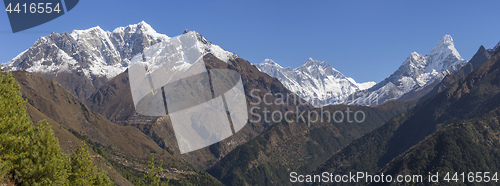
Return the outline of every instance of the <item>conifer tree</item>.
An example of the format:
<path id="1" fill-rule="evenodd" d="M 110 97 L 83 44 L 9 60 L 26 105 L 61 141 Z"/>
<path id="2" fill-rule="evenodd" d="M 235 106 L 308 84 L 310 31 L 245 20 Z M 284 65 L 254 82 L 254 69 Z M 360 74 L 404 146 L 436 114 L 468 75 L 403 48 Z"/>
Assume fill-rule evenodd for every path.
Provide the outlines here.
<path id="1" fill-rule="evenodd" d="M 0 72 L 0 112 L 0 158 L 1 164 L 0 177 L 8 180 L 18 185 L 66 185 L 67 181 L 67 170 L 65 169 L 67 162 L 66 156 L 61 152 L 58 141 L 51 128 L 46 121 L 42 121 L 33 126 L 26 112 L 25 102 L 20 93 L 20 88 L 17 82 L 13 78 L 11 73 L 6 73 Z"/>
<path id="2" fill-rule="evenodd" d="M 149 174 L 147 175 L 145 175 L 147 183 L 152 186 L 168 186 L 169 180 L 168 178 L 166 182 L 161 182 L 161 178 L 163 162 L 161 159 L 160 164 L 156 169 L 155 166 L 154 159 L 154 155 L 152 152 L 151 156 L 151 160 L 148 162 Z"/>
<path id="3" fill-rule="evenodd" d="M 69 179 L 70 185 L 114 185 L 109 178 L 102 169 L 94 165 L 88 149 L 86 143 L 85 143 L 75 151 L 71 156 Z"/>
<path id="4" fill-rule="evenodd" d="M 45 120 L 41 121 L 34 125 L 30 120 L 25 107 L 26 102 L 22 97 L 20 93 L 20 87 L 13 77 L 11 73 L 0 72 L 0 183 L 12 183 L 16 185 L 113 185 L 105 171 L 93 165 L 93 161 L 85 144 L 76 150 L 74 154 L 69 157 L 62 153 L 58 140 L 49 124 Z"/>

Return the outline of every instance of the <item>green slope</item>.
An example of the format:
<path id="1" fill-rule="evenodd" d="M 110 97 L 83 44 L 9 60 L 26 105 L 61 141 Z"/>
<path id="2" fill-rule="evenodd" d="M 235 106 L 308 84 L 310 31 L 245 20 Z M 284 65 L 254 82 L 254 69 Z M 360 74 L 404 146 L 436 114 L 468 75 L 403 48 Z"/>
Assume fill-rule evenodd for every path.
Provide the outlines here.
<path id="1" fill-rule="evenodd" d="M 451 123 L 460 120 L 478 118 L 500 107 L 500 56 L 498 53 L 487 62 L 482 65 L 477 69 L 453 84 L 448 88 L 417 105 L 414 109 L 393 119 L 377 129 L 371 132 L 350 144 L 339 152 L 335 154 L 318 168 L 313 173 L 320 173 L 326 171 L 336 173 L 344 173 L 354 171 L 364 171 L 373 173 L 378 171 L 393 159 L 421 141 L 439 129 L 445 127 Z"/>
<path id="2" fill-rule="evenodd" d="M 273 124 L 269 129 L 254 139 L 236 148 L 216 164 L 208 170 L 209 173 L 220 180 L 227 185 L 281 185 L 289 183 L 289 173 L 293 171 L 301 173 L 306 173 L 317 167 L 333 153 L 346 145 L 353 140 L 381 125 L 390 118 L 397 114 L 402 112 L 412 104 L 410 103 L 392 103 L 392 105 L 378 108 L 346 106 L 330 106 L 323 109 L 331 111 L 351 109 L 353 112 L 362 111 L 366 114 L 366 118 L 365 122 L 359 123 L 348 123 L 346 119 L 343 123 L 337 123 L 333 122 L 327 123 L 313 124 L 309 127 L 303 123 L 289 123 L 285 122 Z"/>
<path id="3" fill-rule="evenodd" d="M 419 174 L 428 175 L 429 172 L 434 173 L 438 172 L 440 176 L 440 185 L 463 185 L 478 184 L 479 179 L 485 179 L 485 177 L 479 178 L 474 177 L 474 181 L 469 182 L 468 174 L 471 172 L 490 172 L 491 179 L 496 174 L 500 174 L 500 109 L 496 109 L 485 116 L 468 120 L 463 120 L 452 123 L 438 130 L 427 138 L 396 158 L 385 166 L 380 172 L 392 175 L 401 175 L 408 174 L 412 175 Z M 449 174 L 451 179 L 455 173 L 462 173 L 466 173 L 465 183 L 460 176 L 459 181 L 445 180 L 447 174 Z M 498 185 L 499 181 L 492 181 L 486 183 L 481 180 L 481 184 Z M 425 178 L 424 182 L 429 181 Z"/>

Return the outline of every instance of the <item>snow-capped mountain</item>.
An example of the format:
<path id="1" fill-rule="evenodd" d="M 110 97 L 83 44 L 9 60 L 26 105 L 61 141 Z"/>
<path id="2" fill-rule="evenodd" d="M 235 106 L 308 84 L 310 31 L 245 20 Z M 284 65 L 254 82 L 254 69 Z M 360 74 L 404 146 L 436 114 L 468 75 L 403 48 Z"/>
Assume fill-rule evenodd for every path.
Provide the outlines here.
<path id="1" fill-rule="evenodd" d="M 357 83 L 353 78 L 349 77 L 347 77 L 347 79 L 357 86 L 359 89 L 360 90 L 364 90 L 368 89 L 372 87 L 376 84 L 376 82 L 370 81 L 369 82 Z"/>
<path id="2" fill-rule="evenodd" d="M 67 33 L 52 33 L 37 40 L 34 45 L 7 63 L 2 65 L 2 69 L 10 71 L 17 70 L 24 70 L 42 75 L 46 77 L 55 79 L 81 99 L 86 99 L 98 86 L 126 70 L 131 64 L 131 59 L 138 54 L 140 54 L 149 48 L 161 42 L 168 42 L 171 38 L 163 34 L 158 33 L 149 25 L 143 21 L 137 24 L 116 28 L 112 32 L 102 30 L 99 26 L 84 30 L 74 30 L 71 34 Z M 186 30 L 183 34 L 190 34 L 197 37 L 199 50 L 205 53 L 211 53 L 221 60 L 226 62 L 230 59 L 236 58 L 237 56 L 208 41 L 197 32 Z"/>
<path id="3" fill-rule="evenodd" d="M 347 96 L 359 90 L 369 88 L 375 84 L 375 82 L 357 83 L 351 78 L 346 77 L 341 73 L 332 67 L 326 62 L 317 61 L 309 58 L 304 64 L 294 69 L 287 67 L 283 67 L 270 59 L 265 59 L 262 63 L 255 65 L 259 70 L 277 79 L 290 90 L 311 103 L 315 106 L 321 106 L 333 104 L 338 104 L 344 101 Z"/>
<path id="4" fill-rule="evenodd" d="M 401 66 L 390 76 L 381 82 L 366 90 L 357 92 L 349 97 L 344 104 L 365 105 L 377 105 L 396 100 L 408 93 L 411 92 L 422 97 L 423 93 L 420 94 L 414 93 L 420 91 L 429 90 L 444 78 L 448 74 L 453 73 L 460 69 L 467 61 L 463 59 L 455 48 L 452 37 L 449 35 L 445 35 L 431 51 L 430 54 L 424 55 L 415 52 L 411 53 Z M 417 99 L 420 97 L 416 97 L 413 99 Z"/>

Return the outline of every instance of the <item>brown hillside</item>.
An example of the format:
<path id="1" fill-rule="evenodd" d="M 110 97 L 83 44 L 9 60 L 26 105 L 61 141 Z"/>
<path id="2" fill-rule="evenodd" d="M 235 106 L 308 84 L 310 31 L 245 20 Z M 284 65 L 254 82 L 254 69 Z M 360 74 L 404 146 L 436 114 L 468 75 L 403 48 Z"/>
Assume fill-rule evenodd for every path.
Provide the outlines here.
<path id="1" fill-rule="evenodd" d="M 81 135 L 86 136 L 92 141 L 106 146 L 110 146 L 115 151 L 127 156 L 141 159 L 145 159 L 149 158 L 151 152 L 160 152 L 163 150 L 153 142 L 145 135 L 134 127 L 129 127 L 119 126 L 111 122 L 101 115 L 94 112 L 89 109 L 77 98 L 71 94 L 58 83 L 52 80 L 45 79 L 25 72 L 13 72 L 14 76 L 21 86 L 21 93 L 28 101 L 28 103 L 32 105 L 42 113 L 59 123 L 64 127 L 71 131 L 75 131 Z"/>
<path id="2" fill-rule="evenodd" d="M 46 120 L 51 126 L 53 130 L 55 135 L 58 139 L 62 151 L 68 154 L 72 153 L 75 149 L 83 145 L 83 142 L 65 128 L 58 123 L 42 113 L 31 105 L 32 104 L 27 104 L 27 111 L 32 121 L 35 122 L 42 120 Z M 94 161 L 96 165 L 103 168 L 108 174 L 111 179 L 116 181 L 118 185 L 134 185 L 126 179 L 115 170 L 108 162 L 95 152 L 91 149 L 89 149 L 90 153 L 94 157 Z"/>
<path id="3" fill-rule="evenodd" d="M 88 144 L 99 151 L 99 155 L 105 159 L 103 167 L 108 166 L 113 166 L 116 170 L 118 165 L 121 170 L 125 169 L 140 179 L 146 170 L 146 164 L 150 157 L 151 153 L 156 153 L 155 157 L 156 161 L 163 160 L 164 166 L 171 167 L 175 167 L 181 170 L 187 170 L 189 174 L 185 173 L 173 173 L 166 176 L 168 178 L 173 178 L 175 183 L 181 184 L 190 181 L 182 179 L 185 177 L 199 177 L 196 179 L 211 180 L 216 180 L 198 173 L 198 171 L 184 161 L 178 159 L 165 151 L 152 140 L 136 128 L 131 126 L 120 126 L 110 121 L 103 116 L 92 111 L 86 106 L 76 97 L 70 93 L 56 81 L 37 76 L 26 72 L 13 72 L 13 75 L 19 83 L 21 87 L 21 92 L 23 96 L 28 102 L 29 113 L 33 120 L 47 119 L 53 127 L 62 147 L 66 152 L 74 148 L 77 141 L 86 140 Z M 123 178 L 116 174 L 114 179 L 119 180 Z M 110 170 L 110 176 L 113 176 L 114 172 Z M 106 163 L 107 160 L 111 165 Z"/>
<path id="4" fill-rule="evenodd" d="M 127 70 L 99 88 L 87 101 L 88 104 L 93 110 L 122 125 L 130 125 L 138 128 L 157 142 L 160 146 L 176 156 L 185 160 L 201 168 L 208 168 L 231 151 L 235 147 L 244 143 L 260 134 L 272 125 L 271 123 L 248 123 L 244 128 L 234 135 L 214 145 L 183 155 L 178 151 L 177 143 L 170 122 L 169 118 L 156 119 L 158 118 L 149 118 L 137 119 L 141 116 L 134 115 L 135 113 L 128 78 Z M 251 96 L 250 91 L 257 88 L 260 92 L 253 93 L 262 99 L 265 94 L 273 94 L 267 97 L 267 100 L 277 100 L 276 93 L 287 95 L 288 93 L 290 102 L 296 101 L 300 100 L 305 103 L 301 98 L 297 96 L 293 99 L 293 94 L 280 83 L 277 79 L 273 78 L 266 74 L 261 72 L 254 66 L 244 59 L 238 58 L 227 63 L 220 60 L 211 54 L 206 54 L 204 58 L 207 69 L 232 69 L 240 73 L 243 83 L 247 100 L 247 108 L 250 108 L 252 102 L 257 102 L 257 99 Z M 266 108 L 269 110 L 295 110 L 296 105 L 267 105 L 262 102 L 259 106 L 261 110 L 255 112 L 264 115 L 260 111 Z M 301 110 L 313 108 L 308 104 L 301 105 L 297 104 Z M 249 119 L 252 117 L 249 110 Z"/>

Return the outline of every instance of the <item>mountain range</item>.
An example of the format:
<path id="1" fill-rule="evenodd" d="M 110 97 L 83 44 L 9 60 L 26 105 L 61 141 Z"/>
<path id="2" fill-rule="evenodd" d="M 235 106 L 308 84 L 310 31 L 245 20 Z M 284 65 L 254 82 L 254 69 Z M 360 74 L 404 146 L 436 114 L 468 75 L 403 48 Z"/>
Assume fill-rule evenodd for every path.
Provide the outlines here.
<path id="1" fill-rule="evenodd" d="M 373 86 L 375 82 L 356 83 L 353 79 L 345 76 L 340 72 L 332 67 L 326 61 L 319 61 L 309 58 L 304 64 L 294 69 L 287 67 L 283 67 L 270 59 L 265 59 L 262 63 L 255 65 L 259 70 L 279 80 L 290 90 L 317 107 L 334 104 L 340 104 L 350 95 L 357 91 L 364 90 Z"/>
<path id="2" fill-rule="evenodd" d="M 402 174 L 409 174 L 434 173 L 439 172 L 444 175 L 448 172 L 465 172 L 482 169 L 496 171 L 500 168 L 498 159 L 500 142 L 498 135 L 500 127 L 498 121 L 499 100 L 498 87 L 500 83 L 498 77 L 500 70 L 500 50 L 496 47 L 487 51 L 493 51 L 493 55 L 489 58 L 481 58 L 485 48 L 481 46 L 473 59 L 480 60 L 475 62 L 482 64 L 467 75 L 463 76 L 439 92 L 426 99 L 409 111 L 392 119 L 377 129 L 354 141 L 343 149 L 336 153 L 313 172 L 318 173 L 329 171 L 335 173 L 344 173 L 356 170 L 361 170 L 373 173 Z"/>
<path id="3" fill-rule="evenodd" d="M 117 28 L 111 32 L 102 30 L 99 26 L 84 30 L 74 30 L 71 34 L 67 33 L 52 33 L 39 39 L 28 49 L 20 54 L 10 61 L 2 65 L 2 70 L 8 71 L 23 70 L 56 80 L 78 97 L 83 100 L 88 99 L 95 90 L 110 79 L 125 71 L 131 65 L 131 61 L 133 57 L 154 45 L 162 42 L 170 40 L 170 37 L 158 33 L 148 24 L 143 21 L 137 24 Z M 199 38 L 198 49 L 204 53 L 211 53 L 226 62 L 237 57 L 235 54 L 228 52 L 206 40 L 198 33 L 193 31 L 185 30 L 185 32 Z"/>
<path id="4" fill-rule="evenodd" d="M 99 26 L 84 30 L 74 30 L 71 34 L 65 33 L 53 33 L 38 40 L 30 48 L 23 52 L 7 63 L 2 64 L 2 69 L 8 71 L 23 70 L 56 80 L 82 100 L 88 99 L 101 85 L 126 70 L 131 64 L 132 58 L 157 44 L 172 39 L 166 35 L 157 33 L 151 26 L 144 22 L 136 24 L 117 28 L 111 32 L 102 30 Z M 339 104 L 356 105 L 377 105 L 396 100 L 416 100 L 427 93 L 448 74 L 452 74 L 461 68 L 467 61 L 462 58 L 454 47 L 453 39 L 449 35 L 445 35 L 428 55 L 423 55 L 413 52 L 394 73 L 384 80 L 376 84 L 372 82 L 358 83 L 353 79 L 345 76 L 326 62 L 309 59 L 302 65 L 294 69 L 282 66 L 270 59 L 266 59 L 262 63 L 255 65 L 258 69 L 277 79 L 290 90 L 316 107 Z M 227 51 L 203 38 L 199 33 L 185 29 L 185 33 L 189 33 L 198 38 L 198 50 L 203 51 L 203 54 L 211 53 L 224 62 L 239 57 L 235 54 Z"/>
<path id="5" fill-rule="evenodd" d="M 145 22 L 118 28 L 111 32 L 96 27 L 85 30 L 76 30 L 71 33 L 53 33 L 37 40 L 33 46 L 2 66 L 2 71 L 12 71 L 19 85 L 32 121 L 46 119 L 52 127 L 64 152 L 71 152 L 84 141 L 90 146 L 93 156 L 119 185 L 141 184 L 148 170 L 147 163 L 153 153 L 157 162 L 163 161 L 163 168 L 176 171 L 166 171 L 161 180 L 169 179 L 171 185 L 290 185 L 290 171 L 306 174 L 316 174 L 326 171 L 340 174 L 352 171 L 393 174 L 446 171 L 498 171 L 500 152 L 499 128 L 500 43 L 492 49 L 480 47 L 470 61 L 463 60 L 455 49 L 451 36 L 445 35 L 428 55 L 412 53 L 394 73 L 381 82 L 358 83 L 335 69 L 326 62 L 309 59 L 297 68 L 282 67 L 270 59 L 255 65 L 210 42 L 197 32 L 185 30 L 182 35 L 197 38 L 195 50 L 202 51 L 206 69 L 229 69 L 237 71 L 241 76 L 248 108 L 257 107 L 257 110 L 248 110 L 249 120 L 255 119 L 255 115 L 264 116 L 265 110 L 278 112 L 317 113 L 322 117 L 329 113 L 363 113 L 363 122 L 350 122 L 342 117 L 343 122 L 333 122 L 340 117 L 333 115 L 334 120 L 311 122 L 315 116 L 307 115 L 302 118 L 295 114 L 288 116 L 289 120 L 274 121 L 275 116 L 267 115 L 257 122 L 248 122 L 239 132 L 213 145 L 185 154 L 180 153 L 169 115 L 158 117 L 143 116 L 135 112 L 127 68 L 132 65 L 134 56 L 153 51 L 164 42 L 171 42 L 173 38 L 158 33 Z M 290 103 L 268 104 L 259 100 L 298 99 L 294 96 L 299 95 L 299 103 L 304 100 L 305 104 Z M 161 60 L 150 60 L 149 68 L 161 65 Z M 181 61 L 170 68 L 182 68 L 188 65 Z M 150 58 L 166 58 L 160 52 Z"/>
<path id="6" fill-rule="evenodd" d="M 168 115 L 163 117 L 146 117 L 135 113 L 129 82 L 127 67 L 131 65 L 133 55 L 149 51 L 160 42 L 168 42 L 171 38 L 154 32 L 150 26 L 141 21 L 141 23 L 118 28 L 112 32 L 104 31 L 97 27 L 71 33 L 53 33 L 40 39 L 30 48 L 3 66 L 2 70 L 13 71 L 28 71 L 19 75 L 19 81 L 27 75 L 31 81 L 37 80 L 49 82 L 41 84 L 46 86 L 37 87 L 38 82 L 22 83 L 30 93 L 23 93 L 30 103 L 38 99 L 45 100 L 32 107 L 47 116 L 42 118 L 58 123 L 65 128 L 60 129 L 74 134 L 74 139 L 84 140 L 97 150 L 105 154 L 110 166 L 118 171 L 121 175 L 134 184 L 139 184 L 149 153 L 168 154 L 157 157 L 165 162 L 164 166 L 180 168 L 187 173 L 169 175 L 165 177 L 176 180 L 170 184 L 189 183 L 193 181 L 206 181 L 211 184 L 217 183 L 211 176 L 205 173 L 196 174 L 196 168 L 205 169 L 213 165 L 238 146 L 254 138 L 270 127 L 275 123 L 261 122 L 249 123 L 236 134 L 214 145 L 186 154 L 180 154 L 170 120 Z M 203 52 L 206 69 L 235 69 L 241 76 L 248 105 L 261 100 L 268 94 L 275 95 L 279 93 L 301 102 L 300 97 L 294 95 L 277 80 L 261 72 L 248 62 L 210 42 L 195 31 L 184 30 L 183 35 L 196 38 L 196 50 Z M 284 112 L 291 109 L 308 110 L 311 105 L 268 105 L 262 102 L 259 108 Z M 137 134 L 123 131 L 136 129 L 146 136 L 148 145 L 134 145 L 135 148 L 148 148 L 134 156 L 137 151 L 128 146 L 140 142 L 144 142 L 142 138 L 135 139 Z M 120 33 L 127 36 L 125 47 L 118 47 L 113 41 L 123 37 Z M 122 59 L 112 63 L 106 55 L 112 52 Z M 128 137 L 132 142 L 125 140 L 116 140 L 119 135 L 134 135 Z M 100 127 L 115 127 L 125 129 L 100 130 Z M 115 143 L 125 143 L 115 145 L 128 148 L 110 148 Z M 65 103 L 75 103 L 81 106 L 74 108 Z M 253 112 L 263 116 L 263 109 Z M 261 90 L 249 96 L 252 89 Z M 112 142 L 108 141 L 106 136 L 114 136 Z M 279 99 L 275 96 L 266 96 L 267 99 Z M 86 54 L 87 58 L 83 58 L 78 54 Z M 63 88 L 66 92 L 57 95 Z M 152 55 L 158 58 L 165 57 L 160 55 Z M 54 104 L 49 100 L 59 100 Z M 156 62 L 149 65 L 154 68 Z M 56 87 L 58 91 L 50 90 Z M 45 93 L 39 95 L 33 92 Z M 182 62 L 176 65 L 183 66 Z M 73 96 L 78 97 L 77 102 Z M 62 147 L 70 149 L 73 147 Z"/>
<path id="7" fill-rule="evenodd" d="M 333 68 L 326 62 L 321 62 L 310 59 L 300 66 L 294 69 L 282 67 L 273 61 L 268 59 L 261 63 L 256 65 L 260 70 L 278 79 L 289 89 L 305 99 L 310 101 L 314 106 L 321 106 L 334 104 L 361 105 L 369 105 L 373 106 L 380 105 L 387 102 L 397 100 L 414 100 L 418 99 L 427 93 L 448 74 L 452 74 L 462 68 L 467 62 L 459 54 L 455 48 L 452 37 L 446 34 L 431 51 L 430 54 L 424 55 L 415 52 L 411 53 L 403 63 L 396 71 L 383 81 L 376 84 L 373 82 L 357 83 L 351 78 L 346 77 L 341 73 Z"/>

